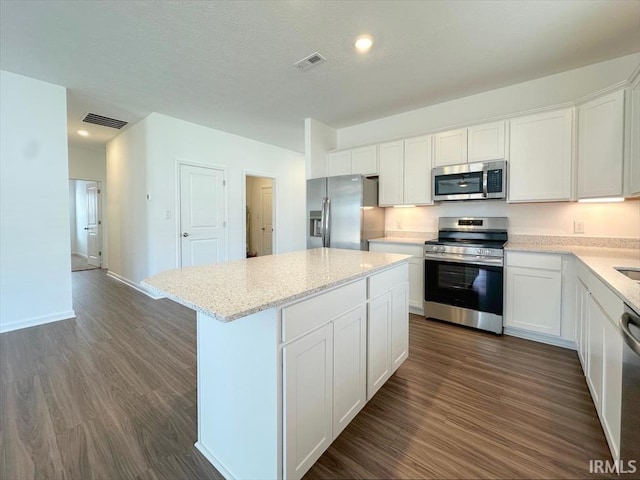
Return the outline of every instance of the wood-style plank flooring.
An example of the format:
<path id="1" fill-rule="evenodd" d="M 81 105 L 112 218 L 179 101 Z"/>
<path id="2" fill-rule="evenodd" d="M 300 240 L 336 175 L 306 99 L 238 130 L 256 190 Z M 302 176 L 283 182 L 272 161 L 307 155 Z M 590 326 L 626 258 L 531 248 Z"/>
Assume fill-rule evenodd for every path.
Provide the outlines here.
<path id="1" fill-rule="evenodd" d="M 0 335 L 0 479 L 23 479 L 218 479 L 222 478 L 193 446 L 197 436 L 195 313 L 168 300 L 154 300 L 107 277 L 102 270 L 73 273 L 74 307 L 78 318 Z M 589 478 L 589 459 L 611 459 L 575 353 L 510 337 L 499 337 L 411 316 L 410 357 L 306 475 L 307 479 L 328 478 Z"/>

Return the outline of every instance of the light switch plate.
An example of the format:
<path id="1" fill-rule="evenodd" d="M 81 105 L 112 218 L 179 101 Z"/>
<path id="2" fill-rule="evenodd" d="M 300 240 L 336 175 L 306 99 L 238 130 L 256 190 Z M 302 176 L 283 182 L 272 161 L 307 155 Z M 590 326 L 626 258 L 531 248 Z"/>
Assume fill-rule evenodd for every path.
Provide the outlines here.
<path id="1" fill-rule="evenodd" d="M 585 221 L 575 220 L 574 223 L 574 229 L 573 229 L 575 234 L 584 234 L 585 232 Z"/>

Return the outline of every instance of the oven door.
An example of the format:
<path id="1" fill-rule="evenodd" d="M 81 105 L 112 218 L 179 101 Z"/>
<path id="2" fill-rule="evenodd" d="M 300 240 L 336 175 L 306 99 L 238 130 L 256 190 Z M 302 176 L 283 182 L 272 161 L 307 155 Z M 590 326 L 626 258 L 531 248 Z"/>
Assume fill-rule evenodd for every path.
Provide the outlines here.
<path id="1" fill-rule="evenodd" d="M 465 263 L 458 261 L 437 260 L 426 258 L 425 263 L 425 302 L 433 302 L 479 312 L 485 312 L 501 317 L 503 313 L 503 265 L 485 265 L 477 263 Z"/>

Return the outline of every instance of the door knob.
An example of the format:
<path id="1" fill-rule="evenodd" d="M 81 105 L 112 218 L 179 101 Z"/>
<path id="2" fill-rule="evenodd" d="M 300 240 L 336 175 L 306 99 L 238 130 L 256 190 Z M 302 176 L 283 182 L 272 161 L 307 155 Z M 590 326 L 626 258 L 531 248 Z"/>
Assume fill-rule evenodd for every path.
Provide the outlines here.
<path id="1" fill-rule="evenodd" d="M 185 232 L 181 235 L 186 238 L 187 237 L 189 237 L 189 233 Z"/>
<path id="2" fill-rule="evenodd" d="M 89 230 L 89 227 L 84 227 L 84 230 Z"/>

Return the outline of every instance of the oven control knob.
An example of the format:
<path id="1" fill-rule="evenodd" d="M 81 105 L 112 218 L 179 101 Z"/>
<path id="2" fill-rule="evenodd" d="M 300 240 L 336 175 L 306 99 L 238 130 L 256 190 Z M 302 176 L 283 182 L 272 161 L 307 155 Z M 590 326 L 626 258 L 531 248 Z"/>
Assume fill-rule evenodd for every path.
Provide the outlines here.
<path id="1" fill-rule="evenodd" d="M 432 251 L 437 252 L 438 250 L 438 246 L 433 246 L 432 249 Z"/>
<path id="2" fill-rule="evenodd" d="M 439 252 L 442 253 L 446 252 L 445 251 L 445 246 L 440 246 L 439 248 Z"/>
<path id="3" fill-rule="evenodd" d="M 484 254 L 484 250 L 480 248 L 478 250 L 477 248 L 477 253 L 478 255 L 482 255 Z"/>

